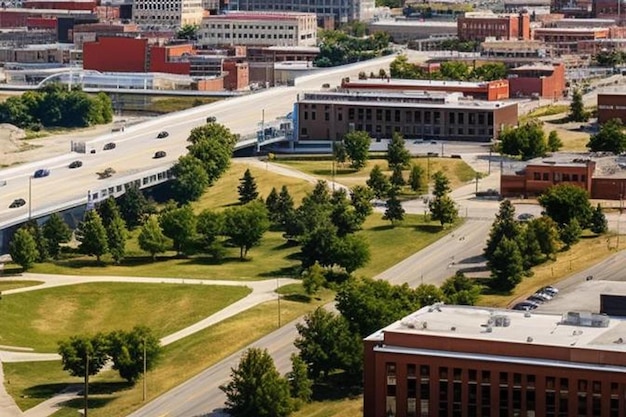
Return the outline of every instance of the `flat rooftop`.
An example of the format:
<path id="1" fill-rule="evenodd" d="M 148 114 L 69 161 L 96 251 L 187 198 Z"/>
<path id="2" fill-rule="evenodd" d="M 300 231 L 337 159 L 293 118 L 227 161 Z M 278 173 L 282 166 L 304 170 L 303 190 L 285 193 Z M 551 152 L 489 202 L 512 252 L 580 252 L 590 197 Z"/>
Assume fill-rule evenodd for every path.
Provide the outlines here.
<path id="1" fill-rule="evenodd" d="M 477 82 L 455 81 L 430 80 L 420 79 L 383 79 L 370 78 L 351 81 L 347 83 L 349 89 L 351 84 L 356 86 L 352 88 L 358 88 L 358 86 L 379 87 L 383 89 L 387 86 L 423 87 L 426 89 L 429 87 L 442 87 L 465 88 L 479 88 L 488 86 L 490 82 Z"/>
<path id="2" fill-rule="evenodd" d="M 240 12 L 234 11 L 219 15 L 211 15 L 203 18 L 203 20 L 211 21 L 212 20 L 291 20 L 303 17 L 316 17 L 315 13 L 291 12 Z"/>
<path id="3" fill-rule="evenodd" d="M 425 307 L 382 329 L 367 338 L 367 340 L 382 340 L 385 332 L 401 333 L 425 336 L 444 336 L 449 338 L 462 340 L 467 339 L 481 340 L 565 347 L 586 348 L 622 352 L 626 353 L 626 342 L 622 339 L 626 333 L 626 319 L 595 315 L 609 323 L 607 327 L 594 327 L 583 325 L 564 324 L 562 314 L 536 313 L 528 313 L 520 311 L 467 306 L 442 305 Z M 487 325 L 490 320 L 495 323 L 498 317 L 506 317 L 509 321 L 508 326 Z M 584 317 L 591 317 L 591 313 L 580 313 Z"/>
<path id="4" fill-rule="evenodd" d="M 418 21 L 412 20 L 399 20 L 385 19 L 383 20 L 375 21 L 368 24 L 371 27 L 382 26 L 411 27 L 417 30 L 421 27 L 447 27 L 455 30 L 456 32 L 457 25 L 456 21 L 438 21 L 430 20 L 426 19 Z"/>

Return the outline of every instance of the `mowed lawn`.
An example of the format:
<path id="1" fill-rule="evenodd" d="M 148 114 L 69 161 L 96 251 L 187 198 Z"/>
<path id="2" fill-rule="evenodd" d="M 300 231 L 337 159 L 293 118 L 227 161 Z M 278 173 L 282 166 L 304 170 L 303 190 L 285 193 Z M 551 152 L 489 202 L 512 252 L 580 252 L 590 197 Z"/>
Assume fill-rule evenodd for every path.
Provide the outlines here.
<path id="1" fill-rule="evenodd" d="M 149 326 L 158 337 L 169 335 L 207 317 L 249 294 L 251 290 L 246 287 L 173 284 L 97 283 L 91 283 L 52 288 L 3 296 L 0 306 L 0 344 L 21 347 L 29 347 L 42 352 L 56 352 L 57 342 L 76 335 L 117 330 L 128 330 L 137 325 Z"/>
<path id="2" fill-rule="evenodd" d="M 39 281 L 35 281 L 25 280 L 23 281 L 4 278 L 0 278 L 0 292 L 20 288 L 34 286 L 42 284 L 43 283 Z"/>

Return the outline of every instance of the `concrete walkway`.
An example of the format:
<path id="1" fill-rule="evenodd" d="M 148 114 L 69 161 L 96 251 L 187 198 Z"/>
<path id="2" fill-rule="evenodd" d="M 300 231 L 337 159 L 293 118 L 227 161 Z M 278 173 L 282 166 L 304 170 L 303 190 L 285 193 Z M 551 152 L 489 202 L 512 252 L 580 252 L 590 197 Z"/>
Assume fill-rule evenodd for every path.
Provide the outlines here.
<path id="1" fill-rule="evenodd" d="M 19 277 L 20 280 L 41 281 L 40 285 L 4 291 L 2 295 L 7 295 L 55 287 L 88 283 L 103 282 L 202 285 L 247 286 L 253 291 L 245 297 L 208 317 L 188 327 L 161 339 L 161 344 L 164 346 L 175 342 L 194 333 L 202 330 L 264 302 L 276 299 L 277 295 L 275 291 L 278 287 L 300 281 L 288 278 L 281 278 L 257 281 L 198 280 L 194 279 L 170 278 L 116 277 L 106 276 L 78 276 L 25 273 Z M 12 398 L 6 391 L 4 384 L 0 384 L 0 417 L 47 417 L 62 407 L 62 404 L 71 399 L 77 398 L 82 389 L 81 385 L 72 385 L 57 395 L 24 412 L 19 409 Z M 19 362 L 49 361 L 60 360 L 60 356 L 55 353 L 35 353 L 30 348 L 18 347 L 0 346 L 0 381 L 4 381 L 2 363 Z M 11 382 L 5 381 L 6 385 Z"/>

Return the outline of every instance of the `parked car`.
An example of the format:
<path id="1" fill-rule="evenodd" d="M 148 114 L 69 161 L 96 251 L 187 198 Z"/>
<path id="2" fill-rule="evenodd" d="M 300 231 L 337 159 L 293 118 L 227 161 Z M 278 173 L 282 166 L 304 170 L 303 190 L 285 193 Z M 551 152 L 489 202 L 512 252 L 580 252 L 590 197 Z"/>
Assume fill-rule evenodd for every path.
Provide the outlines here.
<path id="1" fill-rule="evenodd" d="M 514 305 L 512 308 L 513 310 L 526 311 L 537 309 L 539 305 L 538 304 L 531 301 L 524 301 Z"/>
<path id="2" fill-rule="evenodd" d="M 169 136 L 169 133 L 166 131 L 162 131 L 158 133 L 157 138 L 160 139 L 165 138 Z"/>
<path id="3" fill-rule="evenodd" d="M 110 142 L 106 144 L 105 144 L 103 148 L 103 150 L 111 150 L 116 148 L 116 144 L 114 142 Z"/>
<path id="4" fill-rule="evenodd" d="M 526 301 L 531 301 L 538 304 L 542 304 L 547 301 L 543 298 L 535 295 L 532 295 L 528 297 Z"/>
<path id="5" fill-rule="evenodd" d="M 162 158 L 166 156 L 166 152 L 164 151 L 156 151 L 153 158 L 156 159 Z"/>
<path id="6" fill-rule="evenodd" d="M 50 172 L 48 169 L 39 169 L 37 170 L 36 170 L 33 176 L 35 177 L 33 178 L 40 178 L 49 176 Z"/>
<path id="7" fill-rule="evenodd" d="M 16 199 L 9 205 L 9 208 L 16 208 L 24 206 L 26 203 L 24 199 L 20 198 Z"/>
<path id="8" fill-rule="evenodd" d="M 534 215 L 530 213 L 523 213 L 518 216 L 518 220 L 524 222 L 532 220 L 534 217 Z"/>
<path id="9" fill-rule="evenodd" d="M 549 301 L 552 300 L 553 296 L 550 295 L 550 294 L 542 292 L 537 292 L 533 295 L 535 296 L 544 299 L 545 301 Z"/>
<path id="10" fill-rule="evenodd" d="M 559 293 L 559 290 L 556 288 L 552 286 L 546 286 L 539 289 L 538 292 L 544 292 L 550 294 L 554 297 L 555 296 Z"/>
<path id="11" fill-rule="evenodd" d="M 75 161 L 74 161 L 69 164 L 69 168 L 72 169 L 82 167 L 83 163 L 81 162 L 83 161 L 77 160 Z"/>

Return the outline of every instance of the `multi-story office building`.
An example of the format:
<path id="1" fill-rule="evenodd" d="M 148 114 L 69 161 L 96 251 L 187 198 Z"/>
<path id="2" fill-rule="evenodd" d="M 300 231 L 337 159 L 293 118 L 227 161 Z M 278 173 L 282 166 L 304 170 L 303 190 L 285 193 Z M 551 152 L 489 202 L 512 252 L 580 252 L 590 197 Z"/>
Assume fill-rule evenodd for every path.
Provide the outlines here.
<path id="1" fill-rule="evenodd" d="M 197 25 L 201 23 L 204 12 L 202 5 L 202 0 L 133 0 L 132 14 L 133 20 L 140 25 L 157 25 L 175 27 L 179 27 L 186 24 Z"/>
<path id="2" fill-rule="evenodd" d="M 420 310 L 366 338 L 364 342 L 364 417 L 512 417 L 516 416 L 547 417 L 621 417 L 626 415 L 626 347 L 624 335 L 626 320 L 597 314 L 572 312 L 561 315 L 535 313 L 464 306 L 433 305 Z"/>
<path id="3" fill-rule="evenodd" d="M 375 4 L 375 0 L 347 0 L 343 1 L 305 0 L 232 0 L 229 4 L 230 10 L 251 11 L 291 11 L 298 12 L 313 13 L 317 15 L 318 22 L 326 27 L 330 25 L 336 25 L 353 21 L 369 21 L 373 16 Z"/>
<path id="4" fill-rule="evenodd" d="M 225 45 L 284 46 L 315 46 L 317 42 L 317 22 L 315 14 L 309 13 L 285 12 L 233 12 L 222 15 L 208 16 L 203 19 L 198 34 L 198 42 L 202 45 L 212 46 L 219 45 Z"/>
<path id="5" fill-rule="evenodd" d="M 504 40 L 530 40 L 530 18 L 527 13 L 511 14 L 506 14 L 500 15 L 492 13 L 480 12 L 469 12 L 457 19 L 457 33 L 460 40 L 467 41 L 483 41 L 487 38 L 494 38 Z"/>
<path id="6" fill-rule="evenodd" d="M 300 95 L 296 104 L 296 125 L 299 141 L 307 141 L 342 140 L 346 133 L 356 130 L 365 131 L 375 138 L 391 138 L 394 132 L 399 132 L 406 138 L 438 139 L 483 142 L 487 142 L 498 137 L 503 126 L 518 124 L 518 104 L 495 101 L 476 101 L 466 98 L 460 93 L 449 94 L 438 92 L 328 92 L 306 93 Z"/>

